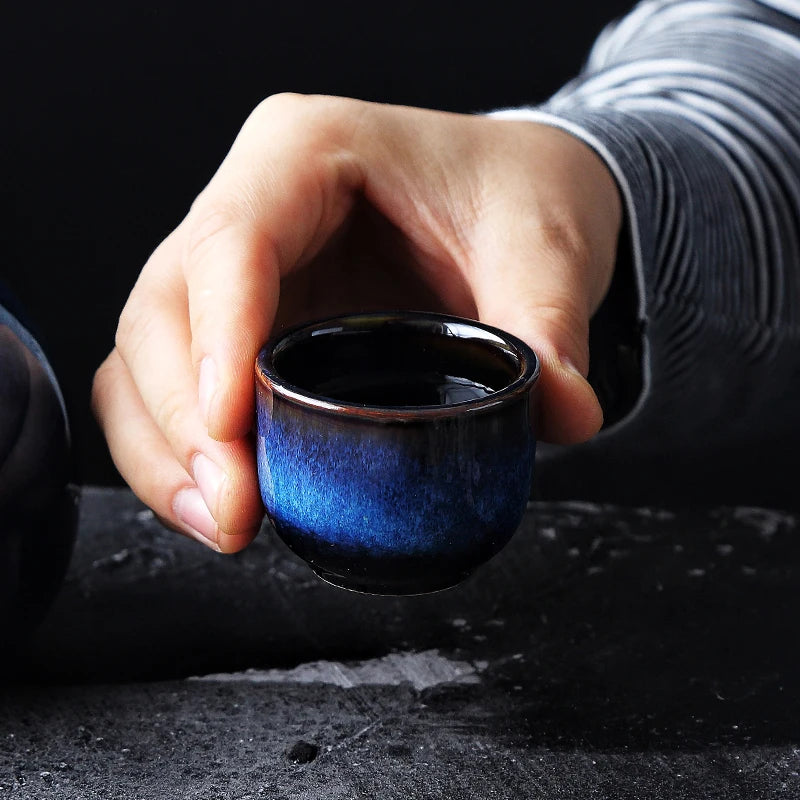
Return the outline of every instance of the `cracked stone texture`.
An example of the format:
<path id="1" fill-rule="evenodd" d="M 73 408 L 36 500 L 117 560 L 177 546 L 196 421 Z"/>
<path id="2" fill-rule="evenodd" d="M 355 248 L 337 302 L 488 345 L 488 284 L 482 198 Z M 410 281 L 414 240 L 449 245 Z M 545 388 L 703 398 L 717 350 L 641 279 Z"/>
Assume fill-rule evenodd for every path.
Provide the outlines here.
<path id="1" fill-rule="evenodd" d="M 796 516 L 752 508 L 686 510 L 630 509 L 577 503 L 533 504 L 511 545 L 461 587 L 428 597 L 373 598 L 338 590 L 317 580 L 267 529 L 245 553 L 224 558 L 163 529 L 128 491 L 85 489 L 78 540 L 69 575 L 52 611 L 31 640 L 3 659 L 13 669 L 0 692 L 0 798 L 262 798 L 797 798 L 800 794 L 800 648 L 794 628 L 800 609 L 800 533 Z"/>

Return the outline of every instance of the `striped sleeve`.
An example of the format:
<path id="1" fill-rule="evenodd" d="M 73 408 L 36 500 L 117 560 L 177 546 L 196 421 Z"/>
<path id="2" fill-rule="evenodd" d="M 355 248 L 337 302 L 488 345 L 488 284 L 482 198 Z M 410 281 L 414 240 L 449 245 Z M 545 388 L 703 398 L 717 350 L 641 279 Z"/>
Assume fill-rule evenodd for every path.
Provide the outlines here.
<path id="1" fill-rule="evenodd" d="M 669 499 L 800 505 L 798 458 L 800 451 L 800 2 L 796 0 L 648 0 L 600 35 L 581 74 L 541 107 L 500 111 L 496 116 L 545 122 L 572 132 L 600 153 L 617 179 L 627 211 L 627 238 L 621 251 L 630 253 L 630 270 L 637 336 L 641 336 L 641 387 L 626 414 L 585 446 L 543 450 L 538 483 L 544 496 L 563 497 L 578 493 L 603 499 L 654 502 Z"/>

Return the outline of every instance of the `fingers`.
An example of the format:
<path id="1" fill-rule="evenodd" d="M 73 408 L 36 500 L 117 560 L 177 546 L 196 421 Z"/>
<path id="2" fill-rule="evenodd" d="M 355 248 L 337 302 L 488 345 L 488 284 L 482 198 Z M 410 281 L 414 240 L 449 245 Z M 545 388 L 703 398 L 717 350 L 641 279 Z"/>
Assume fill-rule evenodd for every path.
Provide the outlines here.
<path id="1" fill-rule="evenodd" d="M 342 223 L 350 209 L 361 177 L 353 159 L 345 156 L 340 131 L 344 101 L 330 101 L 334 115 L 322 100 L 280 95 L 262 104 L 243 128 L 228 157 L 196 202 L 183 226 L 184 244 L 181 260 L 187 290 L 192 360 L 198 372 L 198 393 L 203 420 L 210 435 L 222 442 L 243 436 L 253 425 L 253 367 L 258 351 L 270 333 L 276 313 L 281 276 L 312 258 Z"/>
<path id="2" fill-rule="evenodd" d="M 118 469 L 139 496 L 175 528 L 227 553 L 242 548 L 255 534 L 262 514 L 250 435 L 254 414 L 254 362 L 276 319 L 282 279 L 312 261 L 348 218 L 357 196 L 372 204 L 402 237 L 421 281 L 449 306 L 476 311 L 481 319 L 515 333 L 533 346 L 542 359 L 542 438 L 564 443 L 582 441 L 599 429 L 603 414 L 585 378 L 588 367 L 588 321 L 608 283 L 613 265 L 616 233 L 611 181 L 588 149 L 564 133 L 531 134 L 530 123 L 509 123 L 374 106 L 346 100 L 279 96 L 263 103 L 246 123 L 223 164 L 175 232 L 159 247 L 143 270 L 121 317 L 116 349 L 96 376 L 94 397 L 96 411 Z M 327 301 L 337 292 L 356 297 L 352 271 L 342 270 L 312 288 Z"/>
<path id="3" fill-rule="evenodd" d="M 262 515 L 250 432 L 254 415 L 254 361 L 270 331 L 276 313 L 280 276 L 313 256 L 346 216 L 358 178 L 329 129 L 324 131 L 325 104 L 314 103 L 311 120 L 304 98 L 265 103 L 242 130 L 228 157 L 179 227 L 161 245 L 146 264 L 120 318 L 115 350 L 95 380 L 95 407 L 119 471 L 137 494 L 171 525 L 226 552 L 240 548 L 256 534 Z"/>
<path id="4" fill-rule="evenodd" d="M 503 224 L 482 224 L 476 237 L 471 283 L 480 318 L 517 335 L 532 346 L 542 360 L 539 432 L 544 440 L 567 444 L 585 441 L 599 431 L 603 418 L 598 399 L 586 380 L 589 364 L 588 336 L 590 319 L 605 294 L 613 272 L 621 212 L 616 186 L 599 158 L 583 144 L 563 132 L 545 128 L 533 131 L 531 165 L 537 165 L 531 176 L 505 176 L 500 190 L 490 201 L 497 212 L 492 220 L 503 220 Z"/>
<path id="5" fill-rule="evenodd" d="M 474 288 L 480 320 L 518 335 L 532 347 L 541 360 L 539 434 L 545 440 L 564 444 L 584 441 L 594 435 L 602 425 L 602 412 L 596 397 L 585 378 L 588 370 L 588 328 L 589 312 L 579 299 L 582 294 L 579 285 L 569 289 L 570 278 L 578 272 L 567 253 L 549 250 L 532 232 L 520 237 L 524 240 L 516 243 L 511 232 L 503 248 L 495 250 L 493 268 L 486 271 L 486 277 L 476 282 Z"/>
<path id="6" fill-rule="evenodd" d="M 533 346 L 542 360 L 540 435 L 545 439 L 563 444 L 584 441 L 599 431 L 603 416 L 595 394 L 587 382 L 589 320 L 607 290 L 613 270 L 622 207 L 614 180 L 598 155 L 572 135 L 548 126 L 411 110 L 410 114 L 390 108 L 383 111 L 394 135 L 367 165 L 367 195 L 406 233 L 420 257 L 420 263 L 442 296 L 446 286 L 456 289 L 459 274 L 469 288 L 480 319 L 516 334 Z M 425 130 L 425 146 L 420 146 L 419 130 Z"/>
<path id="7" fill-rule="evenodd" d="M 193 464 L 195 471 L 200 465 L 198 481 L 181 465 L 164 435 L 155 423 L 140 396 L 129 371 L 115 349 L 96 373 L 93 389 L 93 408 L 108 443 L 116 467 L 136 494 L 164 521 L 176 530 L 218 551 L 227 553 L 239 551 L 250 542 L 257 531 L 261 516 L 261 508 L 253 505 L 251 494 L 255 487 L 231 481 L 225 488 L 214 509 L 216 513 L 225 505 L 240 508 L 242 520 L 226 531 L 217 523 L 198 484 L 210 477 L 202 472 L 206 465 Z M 239 479 L 253 473 L 247 446 L 237 445 L 229 455 Z"/>
<path id="8" fill-rule="evenodd" d="M 181 241 L 180 230 L 166 239 L 146 264 L 122 314 L 117 333 L 117 347 L 95 380 L 94 399 L 97 413 L 119 471 L 141 499 L 175 527 L 186 532 L 194 531 L 226 552 L 236 549 L 255 535 L 262 517 L 252 450 L 243 436 L 223 444 L 209 437 L 199 407 L 197 382 L 191 359 L 191 344 L 186 293 L 179 261 Z"/>
<path id="9" fill-rule="evenodd" d="M 187 348 L 191 353 L 187 368 L 197 364 L 197 395 L 191 399 L 199 404 L 203 423 L 210 436 L 221 441 L 227 441 L 247 435 L 254 416 L 253 365 L 259 348 L 267 339 L 276 313 L 279 291 L 279 276 L 275 257 L 261 235 L 241 221 L 225 221 L 210 234 L 194 241 L 184 251 L 183 269 L 187 288 Z M 192 228 L 191 235 L 196 238 L 206 222 Z"/>

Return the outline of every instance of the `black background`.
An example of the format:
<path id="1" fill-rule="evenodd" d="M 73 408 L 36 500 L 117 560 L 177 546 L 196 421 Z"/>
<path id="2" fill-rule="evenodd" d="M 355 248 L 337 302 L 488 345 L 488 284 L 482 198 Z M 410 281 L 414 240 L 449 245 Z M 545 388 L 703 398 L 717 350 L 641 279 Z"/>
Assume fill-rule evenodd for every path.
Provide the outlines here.
<path id="1" fill-rule="evenodd" d="M 94 483 L 119 482 L 88 407 L 92 374 L 112 345 L 117 316 L 140 269 L 150 252 L 181 218 L 218 165 L 250 110 L 264 97 L 283 90 L 347 95 L 372 100 L 468 112 L 540 102 L 576 73 L 602 25 L 631 7 L 627 0 L 563 0 L 557 3 L 315 3 L 138 4 L 127 1 L 80 8 L 74 4 L 15 4 L 6 12 L 2 46 L 7 97 L 2 130 L 4 165 L 0 274 L 24 302 L 62 383 L 72 418 L 79 480 Z"/>

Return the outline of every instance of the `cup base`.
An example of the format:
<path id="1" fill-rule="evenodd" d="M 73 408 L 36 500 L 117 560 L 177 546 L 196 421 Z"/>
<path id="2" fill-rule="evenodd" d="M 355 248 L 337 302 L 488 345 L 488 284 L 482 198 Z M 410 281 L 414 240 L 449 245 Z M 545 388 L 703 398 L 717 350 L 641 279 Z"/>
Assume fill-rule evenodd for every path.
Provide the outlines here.
<path id="1" fill-rule="evenodd" d="M 363 576 L 344 576 L 315 567 L 313 570 L 317 576 L 325 582 L 333 586 L 362 594 L 386 596 L 402 596 L 430 594 L 453 588 L 470 576 L 471 572 L 452 573 L 413 581 L 405 580 L 401 583 L 391 583 L 373 579 Z"/>

